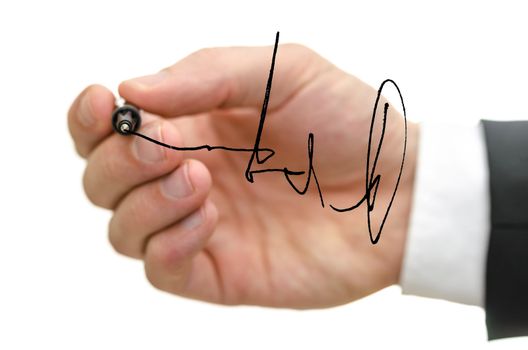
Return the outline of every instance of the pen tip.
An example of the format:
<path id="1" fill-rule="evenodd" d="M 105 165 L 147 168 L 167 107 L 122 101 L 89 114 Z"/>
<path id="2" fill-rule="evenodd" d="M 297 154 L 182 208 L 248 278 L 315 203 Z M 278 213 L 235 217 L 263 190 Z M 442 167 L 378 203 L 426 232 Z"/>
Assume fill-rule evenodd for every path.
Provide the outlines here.
<path id="1" fill-rule="evenodd" d="M 126 133 L 130 131 L 130 127 L 128 123 L 122 123 L 120 126 L 120 131 L 124 133 Z"/>

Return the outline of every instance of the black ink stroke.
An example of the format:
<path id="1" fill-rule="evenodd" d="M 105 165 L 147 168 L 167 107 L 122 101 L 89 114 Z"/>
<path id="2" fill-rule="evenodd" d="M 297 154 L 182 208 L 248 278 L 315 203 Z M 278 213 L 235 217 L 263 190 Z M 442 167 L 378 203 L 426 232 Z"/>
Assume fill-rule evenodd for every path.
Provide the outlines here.
<path id="1" fill-rule="evenodd" d="M 393 80 L 387 79 L 380 86 L 374 106 L 370 128 L 366 166 L 365 194 L 357 203 L 349 207 L 341 208 L 331 205 L 330 206 L 335 212 L 344 212 L 351 211 L 359 207 L 366 201 L 367 205 L 367 216 L 369 235 L 372 244 L 376 244 L 380 239 L 382 230 L 388 216 L 396 194 L 403 170 L 407 144 L 407 123 L 405 107 L 399 87 Z M 402 160 L 395 188 L 377 233 L 374 237 L 372 233 L 371 213 L 374 209 L 378 189 L 382 178 L 380 174 L 375 174 L 385 132 L 389 104 L 385 102 L 384 109 L 382 131 L 371 169 L 370 162 L 375 119 L 382 91 L 386 83 L 390 83 L 397 89 L 403 109 L 405 134 Z M 132 131 L 130 133 L 163 147 L 178 151 L 221 150 L 231 152 L 251 153 L 245 173 L 246 180 L 254 184 L 254 175 L 273 172 L 282 173 L 287 181 L 294 191 L 303 196 L 307 193 L 313 176 L 319 196 L 321 205 L 324 209 L 325 204 L 321 188 L 313 165 L 315 137 L 313 133 L 308 133 L 307 146 L 308 167 L 307 171 L 294 171 L 287 168 L 272 168 L 252 170 L 255 160 L 258 165 L 262 165 L 276 154 L 275 150 L 268 148 L 261 148 L 260 143 L 266 119 L 268 103 L 269 103 L 279 39 L 279 31 L 276 35 L 271 65 L 257 131 L 253 148 L 237 148 L 233 147 L 204 145 L 188 147 L 180 147 L 167 144 L 151 138 L 138 132 Z M 292 176 L 306 175 L 306 180 L 303 187 L 297 187 L 292 180 Z M 262 159 L 261 153 L 267 153 Z"/>
<path id="2" fill-rule="evenodd" d="M 323 196 L 313 166 L 313 156 L 314 136 L 311 132 L 308 136 L 308 152 L 309 166 L 307 179 L 303 189 L 298 189 L 289 177 L 293 175 L 301 175 L 305 172 L 291 172 L 288 168 L 278 169 L 251 170 L 254 161 L 256 158 L 257 164 L 262 165 L 269 157 L 262 159 L 259 158 L 260 142 L 264 127 L 271 90 L 279 39 L 279 31 L 276 35 L 271 65 L 266 87 L 265 95 L 261 111 L 258 129 L 255 140 L 254 148 L 248 163 L 245 174 L 246 178 L 249 182 L 253 183 L 254 179 L 253 175 L 257 173 L 276 172 L 282 172 L 290 185 L 298 194 L 303 195 L 307 192 L 313 175 L 318 191 L 321 204 L 323 208 L 325 207 Z"/>
<path id="3" fill-rule="evenodd" d="M 381 237 L 381 233 L 391 208 L 402 176 L 407 147 L 407 124 L 406 111 L 401 92 L 397 84 L 392 79 L 386 79 L 379 87 L 373 111 L 370 128 L 366 162 L 365 191 L 365 195 L 355 204 L 346 208 L 338 208 L 332 205 L 329 207 L 338 212 L 344 212 L 356 209 L 366 201 L 367 203 L 367 217 L 369 236 L 372 244 L 376 244 Z M 388 109 L 389 109 L 389 103 L 384 104 L 382 129 L 378 145 L 371 170 L 370 166 L 370 162 L 372 147 L 372 140 L 377 110 L 383 89 L 387 83 L 391 83 L 396 89 L 398 93 L 403 111 L 404 121 L 404 142 L 402 159 L 395 187 L 385 213 L 381 221 L 379 229 L 375 236 L 372 233 L 371 213 L 374 209 L 375 202 L 381 180 L 381 174 L 375 175 L 376 168 L 385 135 Z"/>

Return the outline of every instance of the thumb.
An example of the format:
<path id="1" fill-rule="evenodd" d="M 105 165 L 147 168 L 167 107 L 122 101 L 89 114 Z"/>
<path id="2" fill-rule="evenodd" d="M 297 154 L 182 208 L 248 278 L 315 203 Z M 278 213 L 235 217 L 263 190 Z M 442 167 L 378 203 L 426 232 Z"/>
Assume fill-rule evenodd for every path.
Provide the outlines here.
<path id="1" fill-rule="evenodd" d="M 126 100 L 144 110 L 167 117 L 173 117 L 204 112 L 223 107 L 260 107 L 264 98 L 265 89 L 272 59 L 273 46 L 266 47 L 235 47 L 202 49 L 190 55 L 174 65 L 155 74 L 124 81 L 119 87 L 119 93 Z M 278 46 L 272 92 L 268 108 L 271 110 L 281 104 L 324 70 L 331 64 L 311 50 L 301 45 L 287 44 Z"/>

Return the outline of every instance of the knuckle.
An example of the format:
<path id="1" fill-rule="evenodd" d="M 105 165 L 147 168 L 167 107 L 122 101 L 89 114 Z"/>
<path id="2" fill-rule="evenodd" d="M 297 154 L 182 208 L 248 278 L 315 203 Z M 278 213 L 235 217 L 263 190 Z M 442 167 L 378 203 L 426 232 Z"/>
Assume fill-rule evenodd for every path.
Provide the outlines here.
<path id="1" fill-rule="evenodd" d="M 162 245 L 157 243 L 157 240 L 154 239 L 152 243 L 149 248 L 150 248 L 151 258 L 153 264 L 157 266 L 159 270 L 164 271 L 170 271 L 172 267 L 170 258 L 170 254 L 168 254 L 167 249 L 162 246 Z"/>
<path id="2" fill-rule="evenodd" d="M 190 58 L 200 60 L 207 60 L 207 61 L 218 57 L 221 50 L 220 48 L 214 48 L 208 47 L 210 48 L 203 48 L 196 51 L 189 56 Z"/>
<path id="3" fill-rule="evenodd" d="M 91 84 L 86 87 L 81 94 L 81 99 L 90 99 L 98 94 L 102 93 L 102 92 L 107 90 L 105 87 L 99 84 Z"/>
<path id="4" fill-rule="evenodd" d="M 82 158 L 86 158 L 88 156 L 89 152 L 86 146 L 81 144 L 75 143 L 75 150 L 78 155 Z"/>
<path id="5" fill-rule="evenodd" d="M 172 244 L 165 239 L 168 237 L 163 237 L 163 234 L 159 234 L 149 240 L 147 250 L 148 260 L 160 273 L 160 271 L 166 274 L 171 274 L 177 271 L 181 261 L 186 257 L 179 244 Z"/>
<path id="6" fill-rule="evenodd" d="M 110 221 L 108 227 L 108 240 L 113 249 L 117 252 L 126 256 L 125 251 L 123 246 L 119 228 L 114 215 Z"/>
<path id="7" fill-rule="evenodd" d="M 132 258 L 141 259 L 143 256 L 141 249 L 137 246 L 141 242 L 137 242 L 133 237 L 127 237 L 127 228 L 123 226 L 120 222 L 121 221 L 117 219 L 115 214 L 110 221 L 108 229 L 108 240 L 113 249 L 118 253 L 122 255 L 127 256 Z"/>
<path id="8" fill-rule="evenodd" d="M 79 113 L 79 109 L 81 108 L 82 104 L 81 102 L 86 99 L 90 99 L 94 91 L 95 91 L 101 88 L 101 86 L 96 84 L 92 84 L 92 85 L 87 86 L 77 97 L 70 107 L 68 111 L 68 116 L 70 120 L 71 121 L 75 120 L 77 116 Z"/>
<path id="9" fill-rule="evenodd" d="M 108 236 L 108 240 L 113 249 L 118 253 L 122 255 L 129 256 L 131 255 L 127 253 L 127 252 L 121 239 L 119 239 L 117 234 L 109 232 Z"/>
<path id="10" fill-rule="evenodd" d="M 82 182 L 84 191 L 89 201 L 96 206 L 101 207 L 107 209 L 111 209 L 111 205 L 108 200 L 103 191 L 98 190 L 93 182 L 89 173 L 89 168 L 87 167 L 84 173 Z"/>
<path id="11" fill-rule="evenodd" d="M 97 197 L 96 193 L 97 192 L 92 189 L 91 182 L 89 179 L 88 168 L 86 168 L 83 175 L 82 182 L 84 191 L 86 195 L 86 196 L 91 203 L 97 206 L 98 206 L 99 200 Z"/>
<path id="12" fill-rule="evenodd" d="M 156 271 L 153 266 L 149 263 L 145 261 L 144 268 L 145 276 L 147 280 L 151 285 L 157 289 L 164 291 L 169 291 L 166 284 L 160 276 L 159 271 Z"/>
<path id="13" fill-rule="evenodd" d="M 147 280 L 156 288 L 171 293 L 181 295 L 188 286 L 190 269 L 191 265 L 185 250 L 177 245 L 171 244 L 164 239 L 160 239 L 160 234 L 149 240 L 144 258 L 145 273 Z"/>
<path id="14" fill-rule="evenodd" d="M 314 52 L 313 50 L 306 46 L 301 44 L 295 43 L 288 43 L 281 45 L 284 49 L 296 54 L 304 55 L 309 54 L 313 54 Z"/>
<path id="15" fill-rule="evenodd" d="M 81 94 L 81 99 L 87 99 L 91 98 L 91 94 L 98 88 L 98 85 L 94 84 L 91 84 L 86 87 Z"/>

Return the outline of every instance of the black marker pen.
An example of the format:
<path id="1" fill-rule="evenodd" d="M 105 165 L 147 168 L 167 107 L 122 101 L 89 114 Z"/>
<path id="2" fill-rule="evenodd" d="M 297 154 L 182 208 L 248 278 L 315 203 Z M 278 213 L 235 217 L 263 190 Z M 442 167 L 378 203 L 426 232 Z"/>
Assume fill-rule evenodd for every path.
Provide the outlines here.
<path id="1" fill-rule="evenodd" d="M 112 125 L 114 130 L 120 134 L 125 136 L 130 135 L 134 132 L 139 128 L 141 124 L 141 120 L 140 113 L 138 108 L 132 105 L 125 102 L 123 105 L 119 106 L 113 111 L 112 116 Z"/>

